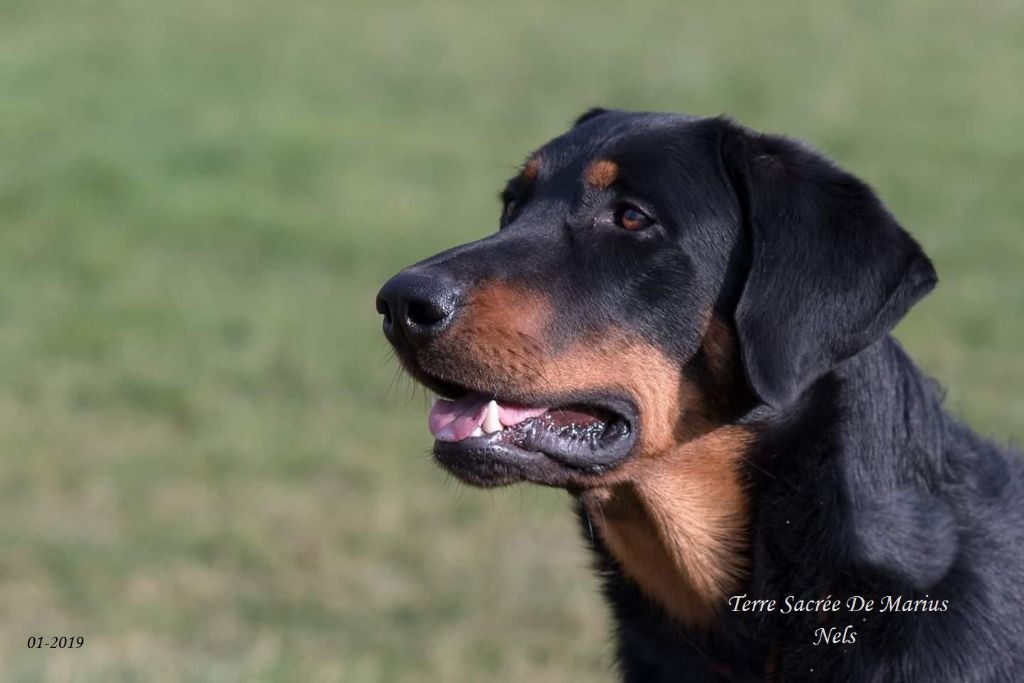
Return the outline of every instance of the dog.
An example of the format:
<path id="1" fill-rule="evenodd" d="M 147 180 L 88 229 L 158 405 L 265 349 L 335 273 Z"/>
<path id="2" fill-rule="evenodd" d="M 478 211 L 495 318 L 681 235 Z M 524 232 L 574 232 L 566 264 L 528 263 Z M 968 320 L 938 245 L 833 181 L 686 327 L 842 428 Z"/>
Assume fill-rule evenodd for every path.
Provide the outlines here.
<path id="1" fill-rule="evenodd" d="M 436 462 L 460 480 L 481 488 L 528 482 L 565 489 L 573 499 L 614 619 L 619 673 L 628 682 L 709 681 L 1024 682 L 1024 458 L 976 435 L 943 409 L 941 390 L 916 367 L 889 331 L 938 281 L 932 262 L 866 184 L 800 141 L 753 131 L 725 118 L 593 109 L 530 156 L 501 194 L 503 207 L 498 232 L 415 264 L 389 279 L 376 298 L 385 334 L 407 372 L 439 396 L 429 415 Z"/>

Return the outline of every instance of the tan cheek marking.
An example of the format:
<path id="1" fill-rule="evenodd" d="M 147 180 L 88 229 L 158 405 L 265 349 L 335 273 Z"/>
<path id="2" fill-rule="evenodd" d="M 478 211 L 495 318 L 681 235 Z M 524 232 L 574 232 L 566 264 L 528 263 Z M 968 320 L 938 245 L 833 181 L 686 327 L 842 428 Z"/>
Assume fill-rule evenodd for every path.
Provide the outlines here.
<path id="1" fill-rule="evenodd" d="M 504 339 L 507 334 L 516 332 L 540 338 L 547 323 L 551 316 L 551 304 L 547 297 L 540 293 L 527 288 L 496 280 L 477 285 L 468 297 L 465 304 L 470 313 L 461 317 L 456 326 L 471 327 L 479 331 L 493 330 L 492 334 Z M 452 329 L 453 336 L 466 336 L 465 330 Z"/>
<path id="2" fill-rule="evenodd" d="M 607 160 L 600 160 L 590 164 L 585 171 L 584 178 L 587 183 L 595 187 L 603 189 L 610 187 L 616 181 L 619 172 L 618 165 L 614 162 Z"/>
<path id="3" fill-rule="evenodd" d="M 481 384 L 516 388 L 525 393 L 560 394 L 590 390 L 618 390 L 627 392 L 637 402 L 642 418 L 639 452 L 648 455 L 660 453 L 672 445 L 680 411 L 680 404 L 691 391 L 682 381 L 682 369 L 657 348 L 614 330 L 582 341 L 556 354 L 551 353 L 545 338 L 545 328 L 554 315 L 551 302 L 542 294 L 499 281 L 478 286 L 466 302 L 467 311 L 448 334 L 445 344 Z"/>
<path id="4" fill-rule="evenodd" d="M 465 304 L 466 312 L 459 317 L 441 345 L 441 356 L 459 359 L 462 370 L 483 385 L 506 386 L 521 386 L 520 378 L 532 377 L 540 371 L 540 359 L 545 357 L 543 337 L 544 329 L 553 314 L 551 303 L 546 296 L 533 290 L 501 281 L 490 281 L 477 286 L 470 294 Z"/>
<path id="5" fill-rule="evenodd" d="M 626 391 L 637 403 L 642 418 L 639 453 L 650 456 L 671 446 L 673 430 L 680 411 L 679 398 L 684 391 L 680 366 L 657 349 L 645 343 L 613 333 L 599 340 L 589 340 L 574 346 L 544 364 L 537 389 L 547 393 L 564 393 L 568 391 L 614 389 Z"/>
<path id="6" fill-rule="evenodd" d="M 553 356 L 547 346 L 543 332 L 554 311 L 549 300 L 541 294 L 497 283 L 481 286 L 468 302 L 474 309 L 466 319 L 472 321 L 452 330 L 460 354 L 487 383 L 541 393 L 562 393 L 592 389 L 624 389 L 638 404 L 642 418 L 637 455 L 602 477 L 590 481 L 582 498 L 590 519 L 625 572 L 650 596 L 682 622 L 697 625 L 707 624 L 743 576 L 749 504 L 740 479 L 740 464 L 753 435 L 745 427 L 714 425 L 704 411 L 701 389 L 685 380 L 680 365 L 656 348 L 616 330 L 580 342 Z M 728 329 L 715 329 L 704 344 L 709 356 L 723 355 L 715 363 L 731 362 Z"/>

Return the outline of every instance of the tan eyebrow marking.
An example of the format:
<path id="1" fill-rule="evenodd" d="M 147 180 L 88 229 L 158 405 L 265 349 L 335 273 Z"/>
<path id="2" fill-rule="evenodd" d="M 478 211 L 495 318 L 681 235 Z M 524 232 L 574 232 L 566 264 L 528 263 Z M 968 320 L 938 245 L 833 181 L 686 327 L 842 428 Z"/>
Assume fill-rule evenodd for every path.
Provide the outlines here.
<path id="1" fill-rule="evenodd" d="M 619 170 L 618 166 L 615 162 L 608 160 L 599 160 L 590 164 L 585 171 L 584 178 L 587 183 L 595 187 L 603 189 L 607 188 L 615 182 L 618 176 Z"/>
<path id="2" fill-rule="evenodd" d="M 520 178 L 524 181 L 531 182 L 535 180 L 539 174 L 541 165 L 541 162 L 538 156 L 534 155 L 525 164 L 520 174 Z"/>

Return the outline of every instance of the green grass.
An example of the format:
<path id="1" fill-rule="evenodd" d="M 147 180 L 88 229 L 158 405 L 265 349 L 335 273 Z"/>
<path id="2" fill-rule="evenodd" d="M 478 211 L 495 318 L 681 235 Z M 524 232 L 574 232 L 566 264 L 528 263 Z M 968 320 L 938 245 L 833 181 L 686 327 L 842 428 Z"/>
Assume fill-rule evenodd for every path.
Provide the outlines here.
<path id="1" fill-rule="evenodd" d="M 495 229 L 499 185 L 524 156 L 591 104 L 731 115 L 750 125 L 807 139 L 871 182 L 934 258 L 944 282 L 898 331 L 913 355 L 949 388 L 949 404 L 983 430 L 1006 440 L 1024 434 L 1024 293 L 1022 224 L 1024 10 L 1012 2 L 686 3 L 520 3 L 219 0 L 0 0 L 0 627 L 0 679 L 7 681 L 611 681 L 608 622 L 563 495 L 530 487 L 488 493 L 462 490 L 428 463 L 423 396 L 393 377 L 371 301 L 379 284 L 403 264 Z M 83 634 L 87 645 L 73 652 L 28 651 L 24 642 L 32 634 Z"/>

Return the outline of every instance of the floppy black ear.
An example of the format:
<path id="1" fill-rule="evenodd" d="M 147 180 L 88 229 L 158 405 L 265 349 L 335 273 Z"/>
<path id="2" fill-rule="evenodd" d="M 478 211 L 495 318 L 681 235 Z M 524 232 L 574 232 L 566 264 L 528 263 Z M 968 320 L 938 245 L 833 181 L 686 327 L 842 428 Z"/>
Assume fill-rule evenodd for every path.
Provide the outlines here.
<path id="1" fill-rule="evenodd" d="M 726 172 L 740 198 L 750 246 L 750 270 L 734 316 L 747 379 L 761 400 L 776 408 L 787 404 L 832 367 L 861 350 L 889 332 L 914 303 L 934 287 L 937 278 L 931 262 L 911 236 L 896 221 L 866 184 L 839 168 L 813 150 L 786 138 L 758 134 L 726 121 L 726 131 L 722 139 L 722 155 Z"/>

